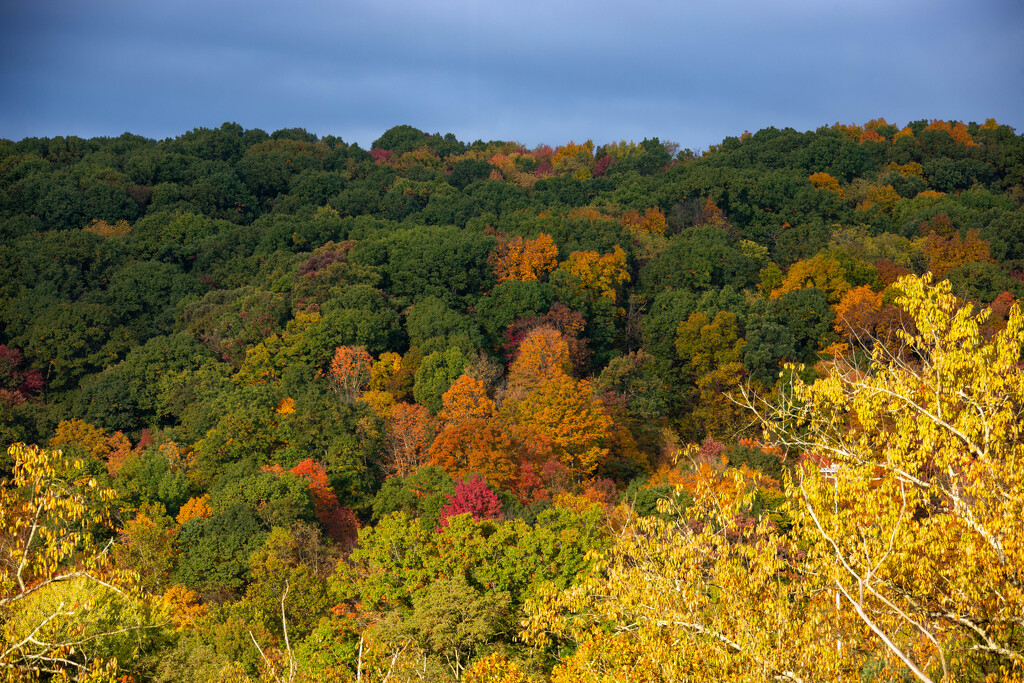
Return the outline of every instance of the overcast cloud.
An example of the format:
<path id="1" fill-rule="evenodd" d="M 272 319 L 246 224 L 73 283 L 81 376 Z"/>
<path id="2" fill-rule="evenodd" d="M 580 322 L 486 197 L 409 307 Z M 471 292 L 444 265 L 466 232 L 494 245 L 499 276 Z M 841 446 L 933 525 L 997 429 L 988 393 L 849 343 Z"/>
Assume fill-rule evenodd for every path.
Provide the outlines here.
<path id="1" fill-rule="evenodd" d="M 27 136 L 116 136 L 126 131 L 158 139 L 230 121 L 267 131 L 298 126 L 320 135 L 332 134 L 366 146 L 392 125 L 409 124 L 430 132 L 451 132 L 461 139 L 515 139 L 528 146 L 592 138 L 596 143 L 657 136 L 696 150 L 726 137 L 771 126 L 809 130 L 838 121 L 862 123 L 880 115 L 899 125 L 922 117 L 982 121 L 991 116 L 1020 130 L 1024 124 L 1024 4 L 1017 0 L 939 1 L 722 0 L 693 2 L 518 0 L 514 2 L 401 0 L 284 2 L 195 0 L 159 3 L 124 0 L 37 0 L 0 6 L 0 137 L 17 140 Z"/>

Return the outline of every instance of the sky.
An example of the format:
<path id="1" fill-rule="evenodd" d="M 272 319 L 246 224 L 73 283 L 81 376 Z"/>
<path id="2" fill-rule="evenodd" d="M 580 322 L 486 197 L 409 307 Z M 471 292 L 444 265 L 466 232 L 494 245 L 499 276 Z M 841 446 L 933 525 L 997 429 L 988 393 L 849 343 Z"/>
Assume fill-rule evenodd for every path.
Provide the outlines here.
<path id="1" fill-rule="evenodd" d="M 0 9 L 0 138 L 139 135 L 161 139 L 230 122 L 267 131 L 299 127 L 321 136 L 334 135 L 367 147 L 388 128 L 405 123 L 430 133 L 453 133 L 461 140 L 515 140 L 529 147 L 590 139 L 597 144 L 654 137 L 700 151 L 728 136 L 772 126 L 803 131 L 838 123 L 862 123 L 880 116 L 897 125 L 932 118 L 982 122 L 991 117 L 1024 133 L 1024 3 L 1019 0 L 623 0 L 173 0 L 3 0 Z"/>

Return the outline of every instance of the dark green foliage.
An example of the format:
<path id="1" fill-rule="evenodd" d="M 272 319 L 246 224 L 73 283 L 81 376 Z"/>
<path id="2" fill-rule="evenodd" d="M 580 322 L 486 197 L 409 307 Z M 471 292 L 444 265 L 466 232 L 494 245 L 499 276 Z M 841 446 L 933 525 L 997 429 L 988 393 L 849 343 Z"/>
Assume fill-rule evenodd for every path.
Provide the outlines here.
<path id="1" fill-rule="evenodd" d="M 371 149 L 389 150 L 396 156 L 416 149 L 426 144 L 428 135 L 420 130 L 408 125 L 399 125 L 389 129 L 371 144 Z"/>
<path id="2" fill-rule="evenodd" d="M 458 347 L 452 346 L 425 356 L 416 372 L 413 394 L 417 402 L 436 413 L 442 408 L 442 396 L 459 377 L 468 363 L 468 358 Z"/>
<path id="3" fill-rule="evenodd" d="M 212 598 L 225 598 L 239 593 L 249 579 L 249 558 L 262 544 L 267 532 L 251 509 L 241 504 L 235 504 L 207 519 L 195 519 L 184 525 L 178 533 L 178 542 L 182 552 L 175 578 L 179 582 Z"/>
<path id="4" fill-rule="evenodd" d="M 777 299 L 759 303 L 751 312 L 747 324 L 746 345 L 743 351 L 745 364 L 751 377 L 767 387 L 773 386 L 784 362 L 791 362 L 812 365 L 818 360 L 818 349 L 826 347 L 833 335 L 832 326 L 834 314 L 827 303 L 825 294 L 814 288 L 806 288 L 785 293 Z"/>
<path id="5" fill-rule="evenodd" d="M 111 430 L 134 431 L 145 426 L 159 423 L 158 411 L 161 383 L 176 375 L 196 368 L 210 356 L 190 335 L 179 333 L 174 335 L 154 337 L 143 345 L 133 347 L 126 355 L 124 360 L 83 381 L 75 400 L 75 415 L 90 423 Z"/>
<path id="6" fill-rule="evenodd" d="M 1002 269 L 994 264 L 982 262 L 973 262 L 963 264 L 950 271 L 946 277 L 953 284 L 953 292 L 964 299 L 983 304 L 991 304 L 996 297 L 1007 291 L 1017 300 L 1024 298 L 1024 283 L 1017 279 L 1010 276 Z"/>
<path id="7" fill-rule="evenodd" d="M 554 289 L 549 284 L 534 280 L 525 282 L 514 280 L 510 280 L 497 285 L 485 296 L 480 299 L 476 305 L 476 312 L 481 325 L 491 336 L 494 346 L 502 343 L 504 333 L 512 323 L 519 319 L 539 316 L 547 313 L 555 299 Z"/>
<path id="8" fill-rule="evenodd" d="M 755 284 L 760 266 L 756 261 L 740 253 L 725 231 L 714 227 L 704 226 L 673 238 L 665 250 L 641 269 L 639 277 L 639 289 L 645 294 L 652 296 L 667 289 L 677 289 L 694 292 L 698 292 L 730 285 L 739 290 Z"/>
<path id="9" fill-rule="evenodd" d="M 434 297 L 427 297 L 417 301 L 406 312 L 406 329 L 410 344 L 418 346 L 425 355 L 454 346 L 460 348 L 468 357 L 483 345 L 482 338 L 478 326 L 472 318 L 451 308 L 441 299 Z"/>
<path id="10" fill-rule="evenodd" d="M 495 243 L 492 237 L 452 227 L 433 227 L 421 226 L 397 230 L 391 233 L 360 242 L 353 253 L 353 261 L 377 267 L 384 277 L 383 286 L 394 296 L 409 299 L 426 295 L 436 296 L 453 305 L 461 303 L 490 288 L 492 277 L 485 258 Z"/>

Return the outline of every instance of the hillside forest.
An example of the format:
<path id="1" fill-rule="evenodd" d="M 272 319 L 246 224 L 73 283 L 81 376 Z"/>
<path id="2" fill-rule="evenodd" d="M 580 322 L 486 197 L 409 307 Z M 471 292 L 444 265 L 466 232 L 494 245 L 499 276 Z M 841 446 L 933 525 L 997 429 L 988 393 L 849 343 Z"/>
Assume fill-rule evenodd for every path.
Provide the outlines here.
<path id="1" fill-rule="evenodd" d="M 512 141 L 468 142 L 403 125 L 386 130 L 368 149 L 296 128 L 267 133 L 230 123 L 158 141 L 137 136 L 0 140 L 0 526 L 0 669 L 9 680 L 122 681 L 463 681 L 474 683 L 609 681 L 1024 681 L 1024 314 L 1024 139 L 1006 125 L 922 119 L 900 126 L 877 120 L 804 132 L 767 128 L 696 152 L 658 139 L 526 148 Z"/>

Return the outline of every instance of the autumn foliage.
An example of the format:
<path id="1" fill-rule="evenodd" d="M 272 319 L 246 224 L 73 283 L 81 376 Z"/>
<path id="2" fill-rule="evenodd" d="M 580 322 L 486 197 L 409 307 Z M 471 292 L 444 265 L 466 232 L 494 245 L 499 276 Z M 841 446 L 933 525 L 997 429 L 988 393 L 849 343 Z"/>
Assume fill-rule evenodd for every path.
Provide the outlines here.
<path id="1" fill-rule="evenodd" d="M 626 253 L 616 244 L 611 253 L 603 254 L 593 251 L 580 251 L 572 252 L 566 261 L 559 265 L 559 269 L 571 274 L 579 279 L 581 289 L 595 296 L 615 300 L 618 286 L 630 281 L 630 276 L 626 266 Z"/>
<path id="2" fill-rule="evenodd" d="M 331 361 L 330 368 L 330 377 L 333 385 L 346 403 L 357 399 L 360 393 L 370 381 L 370 371 L 373 364 L 373 359 L 362 346 L 343 346 L 337 348 Z"/>
<path id="3" fill-rule="evenodd" d="M 470 513 L 475 521 L 479 521 L 498 518 L 501 513 L 501 502 L 480 476 L 470 476 L 456 484 L 455 493 L 447 496 L 447 503 L 442 510 L 439 520 L 439 531 L 447 528 L 449 524 L 449 518 L 462 514 Z"/>
<path id="4" fill-rule="evenodd" d="M 488 261 L 499 283 L 509 280 L 529 281 L 540 279 L 555 268 L 557 264 L 558 250 L 550 235 L 542 233 L 535 239 L 526 239 L 520 236 L 509 239 L 501 233 L 494 249 L 488 257 Z"/>
<path id="5" fill-rule="evenodd" d="M 810 181 L 815 188 L 825 190 L 831 192 L 841 198 L 845 198 L 845 193 L 839 184 L 837 179 L 826 173 L 820 171 L 809 176 Z"/>

